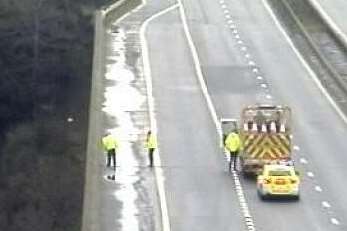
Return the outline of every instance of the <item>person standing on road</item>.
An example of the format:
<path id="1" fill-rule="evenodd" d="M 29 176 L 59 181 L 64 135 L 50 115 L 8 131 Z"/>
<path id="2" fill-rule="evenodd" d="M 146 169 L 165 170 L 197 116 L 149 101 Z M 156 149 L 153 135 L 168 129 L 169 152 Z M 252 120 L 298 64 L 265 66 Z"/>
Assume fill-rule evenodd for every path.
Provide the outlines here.
<path id="1" fill-rule="evenodd" d="M 150 162 L 149 166 L 152 167 L 153 167 L 153 154 L 155 150 L 157 147 L 157 141 L 155 135 L 149 130 L 147 134 L 146 140 L 146 144 L 145 145 L 148 150 L 149 162 Z"/>
<path id="2" fill-rule="evenodd" d="M 228 134 L 225 141 L 225 147 L 230 154 L 229 171 L 231 171 L 233 164 L 233 168 L 234 172 L 236 170 L 238 154 L 241 149 L 241 141 L 239 135 L 236 130 L 234 130 Z"/>
<path id="3" fill-rule="evenodd" d="M 102 142 L 104 149 L 107 153 L 107 167 L 111 167 L 111 158 L 113 161 L 114 170 L 116 171 L 116 151 L 118 147 L 118 142 L 116 138 L 110 133 L 107 134 L 107 135 L 102 138 Z"/>

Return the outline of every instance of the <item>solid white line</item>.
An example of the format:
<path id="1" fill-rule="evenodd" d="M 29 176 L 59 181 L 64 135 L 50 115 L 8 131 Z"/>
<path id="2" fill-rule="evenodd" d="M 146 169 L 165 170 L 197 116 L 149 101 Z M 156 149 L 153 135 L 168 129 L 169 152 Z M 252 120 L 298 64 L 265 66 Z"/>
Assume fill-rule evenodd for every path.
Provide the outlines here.
<path id="1" fill-rule="evenodd" d="M 149 61 L 148 43 L 145 34 L 148 24 L 153 20 L 167 13 L 172 10 L 176 9 L 180 5 L 176 4 L 158 13 L 153 15 L 144 22 L 141 27 L 140 32 L 141 43 L 143 63 L 144 69 L 144 74 L 146 81 L 148 101 L 149 112 L 150 118 L 150 126 L 152 131 L 157 135 L 157 126 L 154 113 L 154 104 L 152 83 L 150 62 Z M 155 160 L 155 170 L 156 180 L 158 191 L 159 196 L 161 213 L 162 223 L 162 231 L 170 231 L 170 222 L 168 212 L 167 202 L 166 198 L 163 171 L 161 167 L 161 161 L 159 153 L 159 148 L 157 148 L 157 154 Z"/>
<path id="2" fill-rule="evenodd" d="M 194 67 L 200 84 L 202 89 L 203 94 L 207 102 L 207 105 L 209 110 L 211 114 L 217 130 L 218 135 L 222 136 L 222 133 L 216 112 L 208 91 L 203 75 L 202 71 L 200 67 L 200 63 L 195 45 L 194 44 L 189 30 L 187 21 L 186 16 L 183 5 L 181 0 L 177 0 L 180 7 L 180 14 L 183 27 L 187 40 L 190 49 L 192 54 L 192 56 L 194 63 Z"/>
<path id="3" fill-rule="evenodd" d="M 219 136 L 220 138 L 222 135 L 222 131 L 218 119 L 216 111 L 213 104 L 206 85 L 201 68 L 200 60 L 189 29 L 187 19 L 182 1 L 183 0 L 178 0 L 180 12 L 181 19 L 186 37 L 192 56 L 194 63 L 195 70 L 200 84 L 201 89 L 205 98 L 209 110 Z M 244 213 L 244 217 L 251 219 L 251 216 L 244 196 L 242 187 L 240 183 L 239 177 L 236 171 L 232 171 L 234 179 L 234 183 L 237 188 L 235 189 L 237 194 L 241 209 L 243 209 Z M 254 226 L 247 226 L 248 230 L 256 230 Z"/>
<path id="4" fill-rule="evenodd" d="M 323 8 L 318 1 L 314 0 L 309 0 L 314 7 L 325 21 L 332 29 L 337 35 L 339 38 L 344 44 L 345 45 L 347 45 L 347 36 L 334 21 L 326 12 Z"/>
<path id="5" fill-rule="evenodd" d="M 300 61 L 311 77 L 312 79 L 331 105 L 335 110 L 342 120 L 347 124 L 347 118 L 346 116 L 341 110 L 324 87 L 318 78 L 315 73 L 308 64 L 297 49 L 287 33 L 278 20 L 275 15 L 268 3 L 267 0 L 262 0 L 263 4 L 274 21 L 277 27 L 283 35 L 290 46 Z"/>

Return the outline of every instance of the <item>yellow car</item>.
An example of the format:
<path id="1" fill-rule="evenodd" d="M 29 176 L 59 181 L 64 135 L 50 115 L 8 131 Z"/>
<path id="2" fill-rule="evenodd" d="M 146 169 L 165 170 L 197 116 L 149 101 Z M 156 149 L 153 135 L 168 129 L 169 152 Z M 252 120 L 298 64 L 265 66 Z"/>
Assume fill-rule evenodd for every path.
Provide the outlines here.
<path id="1" fill-rule="evenodd" d="M 297 172 L 295 170 L 294 166 L 278 165 L 265 165 L 262 172 L 257 178 L 257 187 L 258 195 L 263 199 L 273 196 L 287 196 L 292 197 L 295 199 L 299 199 L 299 191 L 300 179 Z"/>

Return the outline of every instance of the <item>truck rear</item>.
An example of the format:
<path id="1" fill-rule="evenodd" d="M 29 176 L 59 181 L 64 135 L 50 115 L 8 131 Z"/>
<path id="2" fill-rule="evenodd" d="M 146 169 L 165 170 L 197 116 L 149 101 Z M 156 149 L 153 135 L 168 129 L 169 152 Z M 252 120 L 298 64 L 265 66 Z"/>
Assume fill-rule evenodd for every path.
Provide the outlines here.
<path id="1" fill-rule="evenodd" d="M 240 154 L 240 161 L 243 173 L 249 173 L 258 174 L 266 164 L 279 164 L 291 161 L 291 111 L 289 107 L 285 106 L 267 106 L 257 105 L 255 106 L 249 106 L 243 109 L 241 113 L 240 124 L 241 126 L 239 130 L 243 146 L 243 150 Z"/>
<path id="2" fill-rule="evenodd" d="M 289 107 L 283 106 L 253 105 L 245 108 L 241 111 L 240 120 L 232 119 L 221 119 L 221 127 L 222 131 L 221 144 L 224 144 L 225 138 L 229 132 L 237 130 L 240 136 L 242 144 L 242 149 L 240 153 L 240 164 L 243 172 L 247 174 L 258 174 L 266 164 L 280 164 L 291 161 L 291 111 Z"/>

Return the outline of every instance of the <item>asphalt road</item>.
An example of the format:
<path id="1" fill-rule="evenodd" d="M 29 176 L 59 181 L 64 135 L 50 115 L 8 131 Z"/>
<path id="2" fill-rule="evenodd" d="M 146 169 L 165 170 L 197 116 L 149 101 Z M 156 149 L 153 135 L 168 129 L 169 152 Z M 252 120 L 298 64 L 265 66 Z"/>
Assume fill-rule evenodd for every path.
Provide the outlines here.
<path id="1" fill-rule="evenodd" d="M 242 186 L 257 230 L 307 231 L 346 230 L 347 208 L 347 188 L 344 184 L 347 175 L 345 150 L 347 133 L 346 126 L 317 86 L 275 25 L 261 1 L 247 0 L 240 1 L 232 0 L 213 1 L 209 0 L 192 1 L 184 0 L 184 5 L 193 39 L 198 51 L 202 70 L 217 113 L 219 117 L 237 117 L 242 106 L 259 102 L 276 102 L 291 105 L 294 116 L 294 142 L 301 149 L 295 151 L 295 159 L 303 177 L 300 201 L 260 201 L 256 194 L 255 181 L 241 177 Z M 184 32 L 178 8 L 151 21 L 146 32 L 152 76 L 154 100 L 162 165 L 164 171 L 166 195 L 172 231 L 204 231 L 247 230 L 239 205 L 232 176 L 225 171 L 225 161 L 220 149 L 216 130 L 197 78 L 191 53 Z M 147 6 L 125 18 L 119 25 L 121 33 L 113 33 L 114 25 L 109 25 L 105 43 L 106 56 L 105 67 L 102 131 L 110 129 L 118 134 L 123 144 L 120 153 L 115 182 L 103 178 L 108 174 L 112 175 L 112 170 L 100 169 L 100 196 L 99 213 L 101 230 L 158 230 L 158 203 L 153 172 L 147 168 L 146 154 L 143 148 L 144 135 L 148 127 L 148 114 L 140 51 L 139 30 L 145 19 L 175 3 L 174 1 L 147 0 Z M 100 165 L 104 167 L 104 160 L 100 151 Z M 118 92 L 129 96 L 123 98 Z"/>
<path id="2" fill-rule="evenodd" d="M 294 121 L 294 141 L 300 148 L 294 156 L 303 178 L 301 192 L 302 196 L 300 202 L 288 201 L 263 202 L 257 199 L 254 180 L 241 179 L 244 190 L 257 230 L 346 230 L 347 208 L 346 198 L 347 188 L 343 183 L 347 176 L 346 161 L 346 126 L 317 86 L 275 25 L 261 1 L 246 0 L 242 1 L 229 0 L 222 4 L 218 1 L 200 0 L 202 1 L 184 1 L 186 11 L 195 44 L 198 50 L 202 69 L 218 115 L 230 117 L 237 117 L 241 107 L 248 103 L 272 101 L 290 105 L 293 109 Z M 172 230 L 246 230 L 239 210 L 238 203 L 231 177 L 224 172 L 223 159 L 219 150 L 214 127 L 194 72 L 192 58 L 185 39 L 177 9 L 161 17 L 151 24 L 147 33 L 148 39 L 158 126 L 162 160 L 165 166 L 166 186 Z M 235 39 L 235 35 L 228 25 L 227 14 L 233 19 L 237 27 L 239 38 Z M 249 62 L 254 61 L 259 72 L 255 73 Z M 240 50 L 244 44 L 247 50 Z M 264 77 L 260 81 L 257 76 Z M 339 224 L 333 224 L 337 220 Z M 242 44 L 237 43 L 240 39 Z"/>

